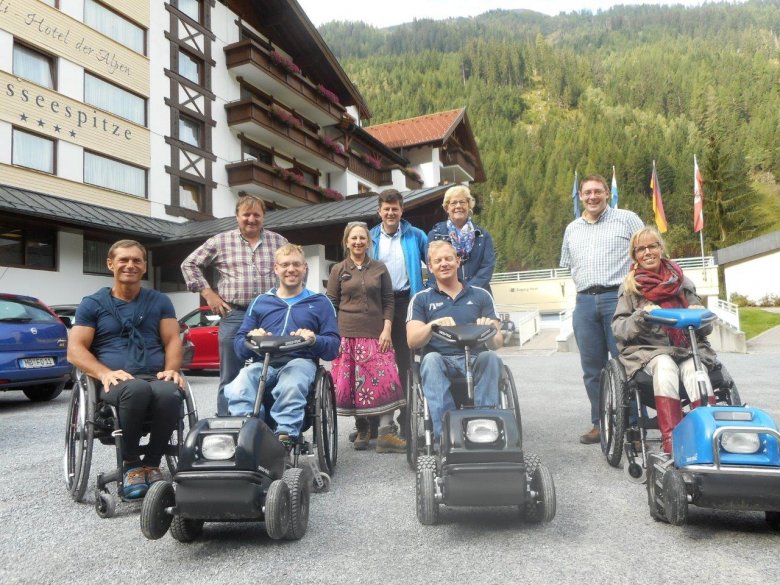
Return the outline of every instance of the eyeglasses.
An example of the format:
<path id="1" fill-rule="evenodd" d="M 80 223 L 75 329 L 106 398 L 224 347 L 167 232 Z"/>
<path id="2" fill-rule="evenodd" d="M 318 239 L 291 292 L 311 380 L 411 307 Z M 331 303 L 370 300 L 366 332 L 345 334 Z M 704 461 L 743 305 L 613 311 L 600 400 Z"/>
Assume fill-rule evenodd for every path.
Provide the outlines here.
<path id="1" fill-rule="evenodd" d="M 660 249 L 661 245 L 657 242 L 646 246 L 634 247 L 634 251 L 636 255 L 642 255 L 648 251 L 655 252 Z"/>
<path id="2" fill-rule="evenodd" d="M 457 200 L 453 201 L 450 201 L 448 204 L 449 207 L 454 207 L 458 206 L 467 207 L 469 206 L 469 202 L 466 200 Z"/>
<path id="3" fill-rule="evenodd" d="M 607 192 L 606 191 L 602 189 L 595 189 L 597 190 L 592 190 L 582 191 L 581 194 L 586 197 L 589 196 L 594 195 L 598 196 L 603 195 Z"/>
<path id="4" fill-rule="evenodd" d="M 291 267 L 297 269 L 304 267 L 305 263 L 303 262 L 298 261 L 294 262 L 289 262 L 277 263 L 275 264 L 281 268 L 281 269 L 285 270 Z"/>

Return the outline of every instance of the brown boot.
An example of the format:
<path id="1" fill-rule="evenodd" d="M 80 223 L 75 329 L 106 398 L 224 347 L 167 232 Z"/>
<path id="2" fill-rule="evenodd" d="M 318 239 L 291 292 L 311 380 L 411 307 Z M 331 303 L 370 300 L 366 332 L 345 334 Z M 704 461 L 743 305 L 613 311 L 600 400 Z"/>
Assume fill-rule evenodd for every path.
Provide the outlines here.
<path id="1" fill-rule="evenodd" d="M 671 454 L 672 450 L 672 431 L 682 419 L 683 415 L 679 399 L 660 396 L 656 396 L 655 399 L 657 415 L 657 420 L 662 439 L 662 448 L 665 453 Z"/>
<path id="2" fill-rule="evenodd" d="M 594 426 L 591 430 L 582 435 L 579 440 L 581 444 L 594 444 L 600 442 L 600 430 L 598 426 Z"/>
<path id="3" fill-rule="evenodd" d="M 376 453 L 406 453 L 406 441 L 399 436 L 396 430 L 393 426 L 388 425 L 388 426 L 379 427 L 376 448 Z"/>

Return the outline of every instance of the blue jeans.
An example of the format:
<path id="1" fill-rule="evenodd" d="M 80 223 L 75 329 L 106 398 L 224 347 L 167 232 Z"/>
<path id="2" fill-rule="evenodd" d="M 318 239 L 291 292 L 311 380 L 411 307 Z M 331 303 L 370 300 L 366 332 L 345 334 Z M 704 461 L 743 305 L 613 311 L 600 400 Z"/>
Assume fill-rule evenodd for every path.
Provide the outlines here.
<path id="1" fill-rule="evenodd" d="M 432 351 L 423 357 L 420 368 L 422 386 L 428 405 L 433 424 L 434 436 L 438 440 L 442 432 L 442 420 L 445 412 L 457 408 L 450 392 L 450 379 L 465 376 L 465 356 L 445 356 Z M 472 369 L 475 382 L 474 387 L 474 406 L 497 406 L 499 402 L 498 386 L 503 362 L 494 351 L 483 351 L 473 360 Z"/>
<path id="2" fill-rule="evenodd" d="M 577 293 L 573 320 L 573 326 L 575 338 L 579 349 L 584 384 L 591 407 L 591 421 L 594 426 L 599 426 L 600 373 L 607 363 L 610 353 L 614 359 L 619 355 L 614 337 L 611 328 L 611 322 L 617 306 L 617 291 L 612 291 L 594 295 Z"/>
<path id="3" fill-rule="evenodd" d="M 266 392 L 270 391 L 274 400 L 270 413 L 277 426 L 275 432 L 279 434 L 287 434 L 292 437 L 299 437 L 303 422 L 307 397 L 316 376 L 317 364 L 310 359 L 296 358 L 281 367 L 269 367 L 266 383 Z M 263 362 L 255 362 L 241 369 L 237 377 L 225 387 L 225 396 L 228 402 L 230 416 L 244 416 L 251 415 L 253 411 L 263 366 Z M 261 407 L 259 418 L 265 419 L 265 408 Z"/>
<path id="4" fill-rule="evenodd" d="M 236 355 L 234 347 L 234 339 L 242 324 L 246 311 L 238 309 L 233 309 L 219 321 L 219 341 L 220 375 L 217 402 L 217 416 L 228 416 L 228 402 L 225 396 L 225 386 L 235 379 L 245 362 Z"/>

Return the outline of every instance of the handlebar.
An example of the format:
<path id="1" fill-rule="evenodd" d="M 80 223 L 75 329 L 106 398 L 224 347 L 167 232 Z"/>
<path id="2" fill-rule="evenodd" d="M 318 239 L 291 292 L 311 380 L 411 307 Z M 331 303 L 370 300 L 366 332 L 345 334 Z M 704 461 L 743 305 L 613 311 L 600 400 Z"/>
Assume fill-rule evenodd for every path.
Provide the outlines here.
<path id="1" fill-rule="evenodd" d="M 497 334 L 496 328 L 491 324 L 470 324 L 450 326 L 442 326 L 434 324 L 431 329 L 433 334 L 445 342 L 461 347 L 467 347 L 472 348 L 486 342 Z"/>
<path id="2" fill-rule="evenodd" d="M 287 353 L 306 347 L 310 346 L 314 344 L 314 339 L 308 339 L 301 336 L 289 336 L 257 335 L 253 336 L 247 335 L 245 341 L 245 347 L 254 353 L 259 355 L 269 353 L 273 355 Z"/>
<path id="3" fill-rule="evenodd" d="M 708 324 L 717 319 L 717 315 L 707 309 L 674 308 L 662 309 L 655 309 L 643 315 L 646 321 L 679 329 L 686 329 L 690 327 L 698 329 Z"/>

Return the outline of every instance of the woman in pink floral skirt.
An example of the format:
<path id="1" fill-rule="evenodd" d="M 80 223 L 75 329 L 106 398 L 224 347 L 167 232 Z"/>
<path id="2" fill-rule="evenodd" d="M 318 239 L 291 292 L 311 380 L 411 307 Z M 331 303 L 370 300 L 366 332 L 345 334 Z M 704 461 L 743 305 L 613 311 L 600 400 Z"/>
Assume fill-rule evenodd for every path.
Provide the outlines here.
<path id="1" fill-rule="evenodd" d="M 371 243 L 368 227 L 364 222 L 351 222 L 346 227 L 342 243 L 348 258 L 332 267 L 326 293 L 338 311 L 338 327 L 342 337 L 339 355 L 332 365 L 338 414 L 342 416 L 379 416 L 379 431 L 376 448 L 377 452 L 405 452 L 406 444 L 398 435 L 392 423 L 393 412 L 405 404 L 404 394 L 398 374 L 391 339 L 391 331 L 394 307 L 394 296 L 390 276 L 383 262 L 370 258 L 368 253 Z M 353 445 L 356 450 L 367 450 L 370 438 L 370 429 L 359 429 Z"/>

